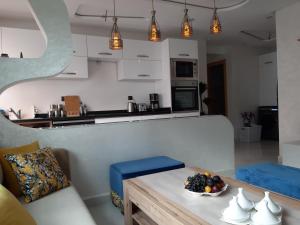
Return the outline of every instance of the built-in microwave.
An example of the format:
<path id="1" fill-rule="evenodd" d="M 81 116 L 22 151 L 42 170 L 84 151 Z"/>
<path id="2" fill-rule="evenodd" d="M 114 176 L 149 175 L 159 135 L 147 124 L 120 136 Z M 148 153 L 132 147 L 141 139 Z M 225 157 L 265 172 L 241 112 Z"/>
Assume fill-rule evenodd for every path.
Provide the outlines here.
<path id="1" fill-rule="evenodd" d="M 171 61 L 171 79 L 174 80 L 198 80 L 198 61 L 195 59 L 186 59 L 172 58 Z"/>
<path id="2" fill-rule="evenodd" d="M 198 81 L 196 80 L 189 80 L 191 81 L 184 80 L 180 81 L 176 80 L 172 80 L 172 110 L 173 112 L 192 111 L 199 111 L 199 102 Z"/>

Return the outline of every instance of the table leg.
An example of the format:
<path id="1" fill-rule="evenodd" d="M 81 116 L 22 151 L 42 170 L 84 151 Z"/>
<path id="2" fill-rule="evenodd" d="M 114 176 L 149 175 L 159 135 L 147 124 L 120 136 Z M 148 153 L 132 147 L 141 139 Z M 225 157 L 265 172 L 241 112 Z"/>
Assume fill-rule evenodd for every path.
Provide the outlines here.
<path id="1" fill-rule="evenodd" d="M 133 225 L 132 212 L 133 214 L 133 205 L 129 198 L 129 190 L 130 186 L 127 181 L 124 181 L 123 185 L 124 189 L 124 203 L 123 201 L 124 207 L 124 219 L 125 225 Z"/>

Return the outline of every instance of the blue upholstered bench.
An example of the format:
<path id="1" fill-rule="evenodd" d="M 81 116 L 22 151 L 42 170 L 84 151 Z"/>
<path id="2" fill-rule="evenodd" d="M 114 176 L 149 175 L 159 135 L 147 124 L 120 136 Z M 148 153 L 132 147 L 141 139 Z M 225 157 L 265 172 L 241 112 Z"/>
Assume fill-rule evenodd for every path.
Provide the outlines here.
<path id="1" fill-rule="evenodd" d="M 155 157 L 147 158 L 138 160 L 128 161 L 112 164 L 110 167 L 110 182 L 112 202 L 123 211 L 123 201 L 122 203 L 123 195 L 123 180 L 145 175 L 161 172 L 169 170 L 177 169 L 185 167 L 185 163 L 178 161 L 166 156 L 159 156 Z"/>
<path id="2" fill-rule="evenodd" d="M 263 163 L 241 167 L 236 170 L 236 177 L 237 179 L 272 191 L 275 192 L 292 197 L 293 198 L 300 199 L 300 169 L 283 165 L 270 163 Z"/>

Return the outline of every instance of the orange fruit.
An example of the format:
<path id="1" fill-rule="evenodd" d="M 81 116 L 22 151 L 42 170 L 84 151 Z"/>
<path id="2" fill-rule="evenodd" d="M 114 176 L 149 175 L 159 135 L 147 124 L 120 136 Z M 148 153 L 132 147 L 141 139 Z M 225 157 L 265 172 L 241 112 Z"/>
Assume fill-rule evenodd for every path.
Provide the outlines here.
<path id="1" fill-rule="evenodd" d="M 205 188 L 205 192 L 210 193 L 211 193 L 212 190 L 210 186 L 206 186 Z"/>
<path id="2" fill-rule="evenodd" d="M 211 174 L 208 172 L 203 173 L 208 177 L 211 177 Z"/>

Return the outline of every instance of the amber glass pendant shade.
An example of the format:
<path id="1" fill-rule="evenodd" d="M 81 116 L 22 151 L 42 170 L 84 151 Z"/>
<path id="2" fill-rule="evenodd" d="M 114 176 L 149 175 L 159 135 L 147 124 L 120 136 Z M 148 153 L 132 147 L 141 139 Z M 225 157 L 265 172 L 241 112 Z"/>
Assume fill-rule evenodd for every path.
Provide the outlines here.
<path id="1" fill-rule="evenodd" d="M 156 15 L 155 17 L 156 11 L 154 10 L 151 11 L 152 15 L 149 31 L 148 35 L 148 39 L 149 41 L 153 41 L 156 42 L 161 40 L 161 34 L 159 26 L 156 20 Z"/>
<path id="2" fill-rule="evenodd" d="M 215 8 L 211 24 L 210 30 L 211 34 L 220 34 L 222 32 L 222 28 L 221 23 L 217 14 L 217 10 Z"/>
<path id="3" fill-rule="evenodd" d="M 115 50 L 119 50 L 123 48 L 123 41 L 117 25 L 117 18 L 115 17 L 113 18 L 114 22 L 113 27 L 111 33 L 111 38 L 109 44 L 110 49 Z"/>
<path id="4" fill-rule="evenodd" d="M 188 15 L 188 9 L 185 9 L 184 12 L 185 12 L 181 28 L 181 34 L 183 38 L 190 38 L 192 36 L 193 32 L 193 30 L 191 22 Z"/>

